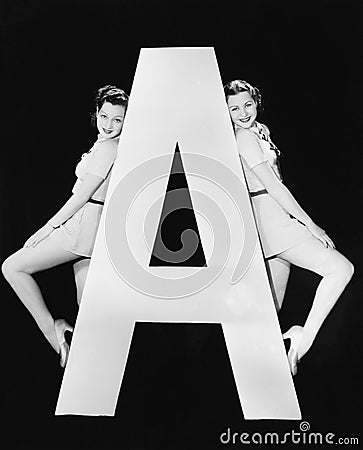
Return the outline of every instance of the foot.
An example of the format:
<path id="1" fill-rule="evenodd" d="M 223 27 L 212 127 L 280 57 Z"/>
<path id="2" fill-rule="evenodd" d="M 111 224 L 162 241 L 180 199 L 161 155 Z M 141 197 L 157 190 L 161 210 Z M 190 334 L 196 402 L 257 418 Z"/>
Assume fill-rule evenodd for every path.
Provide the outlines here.
<path id="1" fill-rule="evenodd" d="M 65 339 L 65 332 L 68 331 L 72 332 L 73 331 L 73 327 L 72 327 L 63 319 L 59 319 L 55 320 L 55 330 L 57 337 L 59 345 L 60 364 L 63 369 L 66 365 L 68 358 L 69 350 L 69 346 Z"/>
<path id="2" fill-rule="evenodd" d="M 303 327 L 299 326 L 292 326 L 287 332 L 283 334 L 283 339 L 290 339 L 290 347 L 287 355 L 290 369 L 292 376 L 296 375 L 297 371 L 297 365 L 299 361 L 298 348 L 303 332 Z"/>

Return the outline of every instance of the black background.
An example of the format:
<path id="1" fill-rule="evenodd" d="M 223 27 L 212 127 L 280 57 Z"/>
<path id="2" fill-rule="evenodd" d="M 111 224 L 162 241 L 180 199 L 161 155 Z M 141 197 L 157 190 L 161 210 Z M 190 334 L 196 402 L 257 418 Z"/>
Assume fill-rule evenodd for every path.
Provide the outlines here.
<path id="1" fill-rule="evenodd" d="M 3 258 L 13 252 L 67 200 L 74 181 L 74 166 L 81 154 L 89 149 L 97 134 L 89 122 L 93 89 L 111 82 L 130 92 L 140 47 L 191 46 L 214 46 L 223 82 L 236 78 L 246 79 L 260 86 L 265 98 L 265 110 L 260 120 L 270 127 L 274 141 L 284 153 L 283 168 L 286 183 L 314 221 L 326 229 L 338 247 L 356 266 L 355 276 L 324 325 L 312 349 L 305 357 L 294 380 L 304 419 L 310 423 L 312 432 L 333 432 L 338 437 L 359 436 L 361 422 L 361 318 L 362 281 L 359 253 L 361 242 L 361 179 L 362 171 L 359 126 L 359 1 L 335 0 L 295 1 L 241 0 L 237 2 L 72 0 L 40 1 L 2 0 L 2 92 L 1 187 L 2 201 L 1 250 Z M 115 417 L 54 417 L 54 411 L 62 376 L 57 357 L 40 333 L 21 303 L 1 278 L 2 320 L 1 359 L 5 376 L 3 402 L 6 449 L 209 449 L 229 447 L 219 443 L 219 435 L 229 427 L 235 432 L 299 431 L 299 423 L 291 421 L 244 421 L 240 407 L 220 327 L 216 325 L 137 325 Z M 65 317 L 74 324 L 77 312 L 71 264 L 36 275 L 54 317 Z M 296 323 L 303 324 L 319 278 L 302 270 L 293 269 L 280 319 L 283 330 Z"/>

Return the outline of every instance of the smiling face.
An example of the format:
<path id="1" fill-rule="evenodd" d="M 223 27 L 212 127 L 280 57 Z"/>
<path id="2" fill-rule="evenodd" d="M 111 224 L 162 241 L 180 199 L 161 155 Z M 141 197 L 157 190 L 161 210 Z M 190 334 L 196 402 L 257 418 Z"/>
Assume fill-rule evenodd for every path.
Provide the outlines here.
<path id="1" fill-rule="evenodd" d="M 124 120 L 125 110 L 125 106 L 121 105 L 114 105 L 108 102 L 104 102 L 101 108 L 97 113 L 97 120 L 96 124 L 101 137 L 108 139 L 114 138 L 118 136 L 121 132 Z"/>
<path id="2" fill-rule="evenodd" d="M 229 96 L 227 102 L 231 118 L 233 123 L 235 127 L 239 128 L 243 128 L 247 129 L 254 125 L 257 115 L 257 107 L 255 102 L 248 91 L 244 91 L 234 95 Z"/>

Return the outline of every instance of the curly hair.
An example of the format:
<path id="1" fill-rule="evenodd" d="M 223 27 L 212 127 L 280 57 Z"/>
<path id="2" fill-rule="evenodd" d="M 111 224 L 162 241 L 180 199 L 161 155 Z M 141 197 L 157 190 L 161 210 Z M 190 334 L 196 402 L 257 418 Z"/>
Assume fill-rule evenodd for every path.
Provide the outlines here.
<path id="1" fill-rule="evenodd" d="M 120 105 L 124 106 L 126 111 L 128 103 L 129 97 L 123 90 L 112 85 L 105 85 L 97 90 L 95 94 L 94 99 L 95 111 L 91 115 L 91 121 L 94 126 L 96 123 L 96 117 L 97 113 L 102 107 L 105 102 L 108 102 L 114 105 Z"/>
<path id="2" fill-rule="evenodd" d="M 249 82 L 242 80 L 238 79 L 230 82 L 224 85 L 224 92 L 227 101 L 230 96 L 236 95 L 242 92 L 247 92 L 249 93 L 259 109 L 262 109 L 262 97 L 260 92 L 258 88 L 253 86 Z"/>

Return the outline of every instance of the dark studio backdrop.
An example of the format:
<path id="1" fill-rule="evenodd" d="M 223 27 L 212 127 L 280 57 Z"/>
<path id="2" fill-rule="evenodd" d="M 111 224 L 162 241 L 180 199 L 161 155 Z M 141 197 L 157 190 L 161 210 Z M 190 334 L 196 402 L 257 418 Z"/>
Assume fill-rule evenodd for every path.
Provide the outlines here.
<path id="1" fill-rule="evenodd" d="M 214 46 L 223 82 L 236 78 L 249 80 L 260 87 L 265 99 L 265 109 L 260 119 L 270 127 L 274 141 L 285 154 L 282 163 L 285 182 L 315 222 L 327 230 L 341 252 L 353 262 L 356 268 L 355 276 L 327 320 L 311 350 L 305 357 L 294 380 L 303 415 L 315 432 L 332 432 L 338 437 L 360 437 L 361 409 L 362 348 L 361 343 L 362 281 L 360 257 L 361 235 L 361 179 L 362 167 L 359 126 L 359 1 L 270 1 L 266 0 L 217 2 L 182 1 L 177 2 L 63 0 L 39 1 L 2 0 L 2 105 L 3 119 L 1 169 L 1 260 L 23 245 L 26 239 L 50 218 L 67 199 L 74 182 L 74 167 L 81 154 L 90 148 L 97 136 L 89 121 L 93 90 L 107 83 L 115 84 L 130 92 L 141 47 L 188 46 Z M 219 437 L 228 427 L 237 432 L 299 432 L 298 421 L 244 421 L 220 326 L 216 325 L 137 325 L 115 417 L 55 417 L 54 412 L 63 373 L 57 358 L 16 296 L 1 277 L 2 321 L 1 355 L 5 380 L 2 386 L 4 438 L 7 449 L 210 449 L 228 447 L 219 443 Z M 36 275 L 54 317 L 65 317 L 73 324 L 77 314 L 72 265 L 65 265 Z M 310 307 L 318 277 L 300 269 L 293 269 L 280 319 L 282 330 L 303 322 Z"/>

